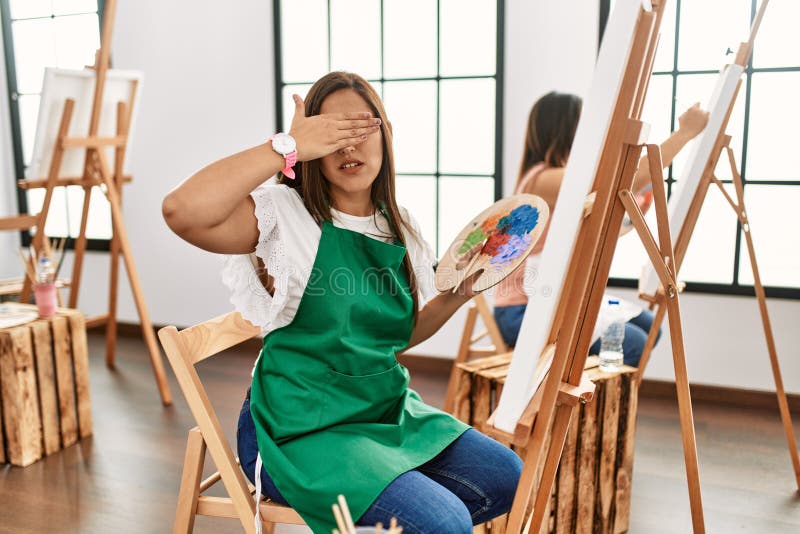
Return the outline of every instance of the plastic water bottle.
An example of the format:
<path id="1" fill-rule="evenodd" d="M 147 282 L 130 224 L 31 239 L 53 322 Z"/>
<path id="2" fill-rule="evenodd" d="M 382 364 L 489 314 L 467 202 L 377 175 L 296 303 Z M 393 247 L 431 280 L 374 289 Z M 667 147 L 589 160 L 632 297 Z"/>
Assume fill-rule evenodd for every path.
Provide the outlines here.
<path id="1" fill-rule="evenodd" d="M 622 315 L 622 312 L 619 300 L 613 299 L 608 299 L 607 304 L 606 311 L 611 320 L 611 322 L 601 336 L 600 365 L 601 370 L 607 372 L 614 372 L 619 370 L 623 362 L 623 343 L 625 331 L 625 326 Z"/>
<path id="2" fill-rule="evenodd" d="M 55 278 L 55 270 L 50 258 L 43 256 L 39 258 L 36 270 L 37 284 L 44 284 L 53 283 Z"/>

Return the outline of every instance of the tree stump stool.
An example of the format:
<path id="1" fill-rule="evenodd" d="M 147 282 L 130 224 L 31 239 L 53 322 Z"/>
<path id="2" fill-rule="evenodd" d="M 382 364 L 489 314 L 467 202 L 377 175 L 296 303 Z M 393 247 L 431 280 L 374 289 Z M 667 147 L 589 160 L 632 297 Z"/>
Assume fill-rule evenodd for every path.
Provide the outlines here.
<path id="1" fill-rule="evenodd" d="M 0 463 L 8 463 L 19 466 L 26 466 L 92 434 L 87 336 L 84 316 L 77 310 L 59 308 L 52 318 L 40 319 L 21 325 L 0 330 L 0 450 Z M 7 303 L 6 305 L 35 310 L 35 306 Z"/>
<path id="2" fill-rule="evenodd" d="M 635 368 L 624 366 L 617 372 L 605 373 L 598 368 L 599 360 L 596 356 L 588 357 L 585 371 L 596 386 L 593 402 L 581 404 L 570 425 L 541 534 L 622 533 L 628 530 L 629 521 L 635 428 L 638 394 Z M 496 407 L 504 384 L 511 358 L 511 352 L 474 360 L 457 365 L 457 385 L 454 413 L 456 417 L 482 431 L 489 417 Z M 483 531 L 504 532 L 504 519 L 500 518 L 483 527 Z M 516 450 L 519 455 L 524 457 L 524 451 Z"/>

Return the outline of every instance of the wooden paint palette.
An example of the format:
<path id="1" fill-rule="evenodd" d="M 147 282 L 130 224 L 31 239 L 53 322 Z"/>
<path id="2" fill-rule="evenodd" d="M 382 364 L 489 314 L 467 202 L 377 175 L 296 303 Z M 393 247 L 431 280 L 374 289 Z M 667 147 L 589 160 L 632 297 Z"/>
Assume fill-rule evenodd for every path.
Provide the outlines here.
<path id="1" fill-rule="evenodd" d="M 484 270 L 471 286 L 474 291 L 483 291 L 499 283 L 523 263 L 540 238 L 549 220 L 549 209 L 545 201 L 540 197 L 528 194 L 519 194 L 500 200 L 472 219 L 458 235 L 440 260 L 435 273 L 435 285 L 438 291 L 454 290 L 468 277 L 479 271 Z"/>

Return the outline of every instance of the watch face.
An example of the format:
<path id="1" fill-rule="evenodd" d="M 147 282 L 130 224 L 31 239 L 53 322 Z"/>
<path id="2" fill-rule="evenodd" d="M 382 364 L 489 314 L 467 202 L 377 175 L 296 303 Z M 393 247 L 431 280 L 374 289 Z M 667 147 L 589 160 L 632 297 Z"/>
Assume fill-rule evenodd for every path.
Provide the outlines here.
<path id="1" fill-rule="evenodd" d="M 272 140 L 272 145 L 274 150 L 284 155 L 288 154 L 296 150 L 296 144 L 294 139 L 289 135 L 284 133 L 280 133 L 275 136 Z"/>

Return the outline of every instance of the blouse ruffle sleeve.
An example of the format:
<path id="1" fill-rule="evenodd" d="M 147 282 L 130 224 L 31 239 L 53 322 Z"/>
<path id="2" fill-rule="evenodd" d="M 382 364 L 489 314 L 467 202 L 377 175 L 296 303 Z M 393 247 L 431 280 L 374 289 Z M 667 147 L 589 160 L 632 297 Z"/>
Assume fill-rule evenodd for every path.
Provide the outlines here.
<path id="1" fill-rule="evenodd" d="M 285 270 L 286 255 L 281 241 L 277 215 L 273 201 L 273 186 L 263 184 L 250 193 L 255 205 L 254 211 L 257 221 L 259 236 L 254 254 L 225 256 L 222 272 L 222 281 L 230 291 L 230 301 L 243 317 L 266 332 L 271 329 L 271 324 L 285 304 L 287 296 L 285 289 L 278 281 Z M 261 259 L 267 271 L 276 281 L 273 295 L 269 294 L 259 278 L 260 270 L 256 257 Z"/>
<path id="2" fill-rule="evenodd" d="M 401 208 L 401 214 L 414 230 L 415 235 L 409 235 L 407 229 L 405 232 L 406 244 L 411 261 L 418 284 L 419 306 L 421 308 L 439 293 L 435 288 L 434 279 L 434 271 L 437 260 L 432 248 L 424 238 L 418 223 L 414 217 L 405 208 Z"/>

